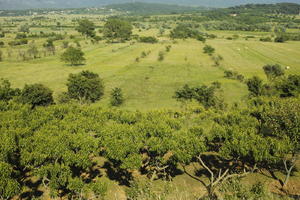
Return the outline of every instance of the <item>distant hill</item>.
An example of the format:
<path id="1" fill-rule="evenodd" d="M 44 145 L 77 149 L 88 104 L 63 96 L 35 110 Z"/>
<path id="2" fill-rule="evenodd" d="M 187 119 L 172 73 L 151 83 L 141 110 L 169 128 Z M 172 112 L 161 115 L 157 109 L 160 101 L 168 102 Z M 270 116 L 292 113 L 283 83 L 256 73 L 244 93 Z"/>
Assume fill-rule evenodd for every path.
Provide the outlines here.
<path id="1" fill-rule="evenodd" d="M 97 7 L 112 4 L 119 4 L 137 2 L 133 0 L 63 0 L 65 1 L 59 0 L 0 0 L 0 10 L 11 9 L 19 9 L 42 8 L 69 8 L 92 7 Z M 175 4 L 189 6 L 193 6 L 216 7 L 230 7 L 238 5 L 251 4 L 258 4 L 256 3 L 264 4 L 286 2 L 295 3 L 299 3 L 300 0 L 138 0 L 138 2 L 149 3 Z"/>
<path id="2" fill-rule="evenodd" d="M 202 7 L 197 7 L 185 6 L 166 4 L 154 3 L 150 3 L 134 2 L 134 3 L 114 4 L 106 6 L 106 8 L 111 9 L 113 9 L 134 14 L 165 14 L 180 13 L 197 11 L 205 9 Z"/>

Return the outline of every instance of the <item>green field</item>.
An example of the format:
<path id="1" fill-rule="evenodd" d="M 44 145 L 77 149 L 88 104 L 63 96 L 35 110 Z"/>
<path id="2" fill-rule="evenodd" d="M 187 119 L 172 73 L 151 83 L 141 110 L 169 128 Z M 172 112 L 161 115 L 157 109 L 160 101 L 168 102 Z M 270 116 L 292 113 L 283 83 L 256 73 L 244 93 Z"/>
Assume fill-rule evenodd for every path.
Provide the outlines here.
<path id="1" fill-rule="evenodd" d="M 247 78 L 256 75 L 266 79 L 261 66 L 268 64 L 278 64 L 291 67 L 286 73 L 300 73 L 300 42 L 295 41 L 283 43 L 262 42 L 258 41 L 259 34 L 251 32 L 229 32 L 213 31 L 219 38 L 208 40 L 207 43 L 216 49 L 216 54 L 221 55 L 224 59 L 221 63 L 221 67 L 214 67 L 213 62 L 208 55 L 203 53 L 204 44 L 195 40 L 179 40 L 173 41 L 165 37 L 161 38 L 159 44 L 129 43 L 108 44 L 101 41 L 99 44 L 91 44 L 91 42 L 82 40 L 81 44 L 87 60 L 86 64 L 82 66 L 71 67 L 61 62 L 59 58 L 62 51 L 58 46 L 56 55 L 29 61 L 4 60 L 0 65 L 0 76 L 10 80 L 14 87 L 21 87 L 25 84 L 38 83 L 42 83 L 51 88 L 56 96 L 61 92 L 66 91 L 66 81 L 70 73 L 76 73 L 86 69 L 97 73 L 104 79 L 106 93 L 103 100 L 99 101 L 96 105 L 107 106 L 110 90 L 115 87 L 121 87 L 124 92 L 126 100 L 123 107 L 127 109 L 140 109 L 144 110 L 160 108 L 169 108 L 178 107 L 179 103 L 172 98 L 175 90 L 187 83 L 192 85 L 207 84 L 216 81 L 221 82 L 224 92 L 225 101 L 230 104 L 242 100 L 247 94 L 247 89 L 244 83 L 234 80 L 225 79 L 223 73 L 224 69 L 235 70 Z M 157 60 L 159 51 L 164 51 L 166 45 L 172 45 L 171 51 L 165 54 L 165 58 L 161 63 Z M 141 58 L 139 63 L 135 62 L 135 58 L 140 56 L 143 51 L 147 52 L 152 51 L 146 58 Z M 227 40 L 224 37 L 233 35 L 237 33 L 240 37 L 236 40 Z M 248 35 L 256 35 L 257 38 L 246 40 L 243 38 Z M 149 32 L 156 33 L 154 29 Z M 3 51 L 5 55 L 5 49 Z"/>

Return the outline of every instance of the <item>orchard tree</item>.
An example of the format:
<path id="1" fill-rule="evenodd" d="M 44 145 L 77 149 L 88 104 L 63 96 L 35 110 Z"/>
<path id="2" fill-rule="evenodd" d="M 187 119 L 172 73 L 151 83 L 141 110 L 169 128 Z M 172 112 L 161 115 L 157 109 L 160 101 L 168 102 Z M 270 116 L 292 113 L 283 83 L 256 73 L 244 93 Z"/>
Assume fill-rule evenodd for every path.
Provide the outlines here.
<path id="1" fill-rule="evenodd" d="M 119 19 L 113 18 L 112 18 L 108 20 L 104 26 L 104 37 L 105 37 L 111 41 L 116 40 L 124 41 L 129 40 L 132 34 L 132 26 L 130 22 Z"/>
<path id="2" fill-rule="evenodd" d="M 45 120 L 45 125 L 41 126 L 29 136 L 20 141 L 21 149 L 21 163 L 29 169 L 31 169 L 34 174 L 40 178 L 42 183 L 45 188 L 49 188 L 52 196 L 59 196 L 59 191 L 69 189 L 73 195 L 77 194 L 79 190 L 83 189 L 84 184 L 80 176 L 80 171 L 83 172 L 92 166 L 92 156 L 96 154 L 98 145 L 98 140 L 94 138 L 91 134 L 88 134 L 81 124 L 83 123 L 83 118 L 80 114 L 76 113 L 76 124 L 74 120 L 69 118 L 61 118 L 62 114 L 64 116 L 66 108 L 64 107 L 54 107 L 47 110 L 43 109 L 36 110 L 32 117 L 36 117 L 36 124 L 39 120 L 38 117 Z M 73 123 L 73 128 L 69 125 Z M 46 119 L 43 117 L 45 116 L 49 117 Z M 73 111 L 74 114 L 77 111 Z M 80 124 L 81 128 L 78 127 Z"/>
<path id="3" fill-rule="evenodd" d="M 235 177 L 243 177 L 253 172 L 262 161 L 264 158 L 269 156 L 268 142 L 258 135 L 257 127 L 258 121 L 254 118 L 247 115 L 236 112 L 221 117 L 215 118 L 215 123 L 210 132 L 205 133 L 201 127 L 194 127 L 187 131 L 177 134 L 171 139 L 175 141 L 173 153 L 176 158 L 188 175 L 201 183 L 206 187 L 208 196 L 214 200 L 216 197 L 216 192 L 218 189 L 225 181 Z M 209 179 L 208 183 L 196 176 L 186 168 L 195 158 L 198 162 L 209 175 L 208 178 Z"/>
<path id="4" fill-rule="evenodd" d="M 26 84 L 22 90 L 21 92 L 20 99 L 22 103 L 26 104 L 30 104 L 32 107 L 33 108 L 37 106 L 45 106 L 53 104 L 54 102 L 52 94 L 53 92 L 48 88 L 41 84 L 36 84 L 28 85 Z"/>
<path id="5" fill-rule="evenodd" d="M 87 37 L 94 37 L 95 35 L 95 26 L 93 22 L 88 20 L 89 19 L 85 19 L 78 21 L 78 26 L 76 28 L 77 31 L 83 35 L 85 35 Z"/>
<path id="6" fill-rule="evenodd" d="M 66 63 L 69 63 L 71 65 L 79 65 L 83 64 L 85 60 L 84 55 L 84 54 L 81 49 L 72 47 L 68 47 L 66 51 L 61 55 L 61 60 Z"/>
<path id="7" fill-rule="evenodd" d="M 287 99 L 277 99 L 277 98 L 267 103 L 266 103 L 263 110 L 260 114 L 261 126 L 261 131 L 263 135 L 271 141 L 273 141 L 269 143 L 273 146 L 272 151 L 274 155 L 274 161 L 281 161 L 286 173 L 285 179 L 281 182 L 284 190 L 287 185 L 293 169 L 295 168 L 297 162 L 300 158 L 299 156 L 300 152 L 300 114 L 299 99 L 295 99 L 291 98 Z"/>
<path id="8" fill-rule="evenodd" d="M 104 87 L 103 82 L 99 75 L 89 71 L 83 71 L 78 74 L 70 74 L 68 80 L 67 86 L 68 88 L 68 94 L 70 98 L 78 100 L 82 103 L 87 102 L 94 102 L 98 100 L 103 96 L 104 92 Z"/>

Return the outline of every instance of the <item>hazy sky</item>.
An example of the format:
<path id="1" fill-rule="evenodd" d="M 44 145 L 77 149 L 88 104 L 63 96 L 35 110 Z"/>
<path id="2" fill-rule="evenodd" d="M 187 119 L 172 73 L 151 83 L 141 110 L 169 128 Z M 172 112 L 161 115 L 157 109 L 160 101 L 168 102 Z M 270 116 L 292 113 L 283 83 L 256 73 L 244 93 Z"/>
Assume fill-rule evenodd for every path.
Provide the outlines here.
<path id="1" fill-rule="evenodd" d="M 98 6 L 117 3 L 134 2 L 135 0 L 0 0 L 0 9 L 14 9 L 37 8 L 56 8 L 77 7 L 85 7 Z M 220 7 L 225 7 L 242 4 L 253 3 L 268 3 L 289 2 L 300 3 L 300 0 L 137 0 L 139 2 L 147 2 L 166 3 L 186 5 L 192 5 Z"/>

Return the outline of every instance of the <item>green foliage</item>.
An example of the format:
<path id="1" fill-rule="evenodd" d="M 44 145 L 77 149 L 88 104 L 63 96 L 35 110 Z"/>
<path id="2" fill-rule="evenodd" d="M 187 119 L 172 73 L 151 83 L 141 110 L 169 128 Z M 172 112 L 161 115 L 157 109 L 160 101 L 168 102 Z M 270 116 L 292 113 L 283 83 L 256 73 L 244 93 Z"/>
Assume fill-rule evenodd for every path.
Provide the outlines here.
<path id="1" fill-rule="evenodd" d="M 41 84 L 36 84 L 28 85 L 26 84 L 22 90 L 20 96 L 20 101 L 25 104 L 30 104 L 33 108 L 37 106 L 45 106 L 53 104 L 54 102 L 52 94 L 53 92 L 48 88 Z"/>
<path id="2" fill-rule="evenodd" d="M 250 95 L 255 96 L 261 96 L 263 93 L 263 82 L 259 77 L 255 76 L 253 76 L 253 77 L 247 80 L 248 91 L 250 92 Z"/>
<path id="3" fill-rule="evenodd" d="M 199 34 L 199 32 L 197 30 L 193 29 L 187 25 L 185 24 L 181 24 L 179 25 L 172 30 L 170 34 L 170 37 L 174 39 L 182 39 L 193 38 L 197 38 Z"/>
<path id="4" fill-rule="evenodd" d="M 111 105 L 114 106 L 120 106 L 124 101 L 124 100 L 121 88 L 114 88 L 111 93 Z"/>
<path id="5" fill-rule="evenodd" d="M 3 53 L 0 49 L 0 62 L 4 61 L 3 60 Z"/>
<path id="6" fill-rule="evenodd" d="M 260 38 L 260 41 L 265 42 L 272 42 L 272 38 L 268 37 L 263 37 L 265 38 Z"/>
<path id="7" fill-rule="evenodd" d="M 103 181 L 102 183 L 98 178 L 96 181 L 89 184 L 89 188 L 94 194 L 96 198 L 101 199 L 106 196 L 107 190 L 107 183 L 106 185 Z"/>
<path id="8" fill-rule="evenodd" d="M 12 178 L 13 168 L 8 164 L 0 160 L 0 172 L 1 170 L 0 179 L 0 198 L 3 199 L 9 199 L 16 195 L 20 192 L 20 186 L 18 182 L 14 179 Z"/>
<path id="9" fill-rule="evenodd" d="M 78 74 L 70 74 L 69 76 L 67 85 L 68 89 L 68 95 L 72 98 L 80 101 L 81 102 L 94 102 L 98 100 L 103 96 L 104 92 L 104 87 L 103 82 L 99 75 L 89 71 L 83 71 Z"/>
<path id="10" fill-rule="evenodd" d="M 212 46 L 208 45 L 205 45 L 204 49 L 203 47 L 203 51 L 206 55 L 207 54 L 211 56 L 215 51 L 215 50 Z"/>
<path id="11" fill-rule="evenodd" d="M 184 101 L 188 100 L 190 101 L 194 99 L 195 100 L 202 104 L 203 106 L 207 108 L 212 107 L 217 107 L 221 108 L 225 105 L 223 105 L 223 100 L 219 97 L 217 93 L 220 92 L 218 87 L 216 87 L 216 85 L 209 86 L 205 85 L 203 85 L 199 87 L 191 87 L 187 85 L 186 85 L 181 89 L 177 90 L 174 97 L 178 100 L 184 100 Z"/>
<path id="12" fill-rule="evenodd" d="M 88 37 L 94 37 L 95 35 L 95 26 L 93 22 L 88 20 L 89 19 L 83 19 L 79 21 L 78 22 L 78 26 L 76 28 L 77 31 L 83 35 L 87 36 Z"/>
<path id="13" fill-rule="evenodd" d="M 238 73 L 238 72 L 230 70 L 225 70 L 224 73 L 224 77 L 229 79 L 233 79 L 237 80 L 242 81 L 244 80 L 244 76 L 243 75 Z"/>
<path id="14" fill-rule="evenodd" d="M 116 39 L 122 41 L 124 41 L 129 40 L 132 34 L 132 26 L 130 22 L 115 18 L 112 18 L 108 20 L 104 26 L 104 37 L 105 37 L 110 40 L 114 40 Z"/>
<path id="15" fill-rule="evenodd" d="M 282 97 L 297 97 L 300 93 L 300 76 L 298 75 L 289 75 L 288 77 L 281 80 L 277 81 L 275 86 L 278 91 L 279 91 L 279 95 Z"/>
<path id="16" fill-rule="evenodd" d="M 145 37 L 140 37 L 139 41 L 140 39 L 140 42 L 147 43 L 152 43 L 153 44 L 158 42 L 157 38 L 156 38 L 152 36 L 143 36 Z"/>
<path id="17" fill-rule="evenodd" d="M 66 63 L 70 63 L 72 65 L 79 65 L 83 63 L 85 61 L 84 54 L 81 49 L 72 47 L 68 47 L 66 51 L 61 55 L 61 60 Z"/>
<path id="18" fill-rule="evenodd" d="M 162 51 L 160 51 L 158 55 L 158 61 L 162 62 L 163 61 L 165 57 L 165 53 Z"/>
<path id="19" fill-rule="evenodd" d="M 23 25 L 22 24 L 19 28 L 19 32 L 28 33 L 29 33 L 30 29 L 29 25 L 27 24 Z"/>
<path id="20" fill-rule="evenodd" d="M 272 80 L 276 78 L 284 75 L 284 71 L 282 67 L 280 65 L 276 64 L 274 65 L 265 65 L 263 68 L 264 71 L 266 75 L 269 80 Z"/>
<path id="21" fill-rule="evenodd" d="M 0 100 L 7 101 L 11 100 L 14 97 L 19 95 L 20 94 L 20 90 L 19 89 L 15 89 L 11 88 L 11 84 L 8 80 L 4 79 L 0 79 L 1 83 L 0 81 Z"/>

